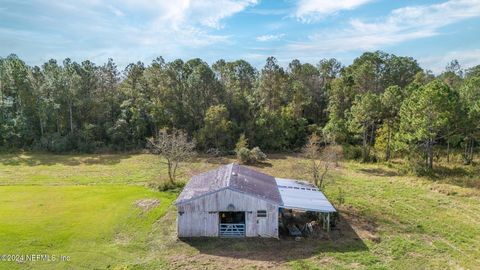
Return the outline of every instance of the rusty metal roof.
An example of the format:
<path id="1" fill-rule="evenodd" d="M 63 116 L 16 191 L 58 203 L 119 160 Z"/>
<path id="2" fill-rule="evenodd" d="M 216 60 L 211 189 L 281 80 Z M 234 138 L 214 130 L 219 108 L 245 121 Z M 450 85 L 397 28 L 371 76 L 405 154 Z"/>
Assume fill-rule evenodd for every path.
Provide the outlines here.
<path id="1" fill-rule="evenodd" d="M 177 204 L 192 200 L 198 197 L 207 195 L 223 189 L 229 189 L 257 197 L 266 200 L 270 201 L 279 205 L 283 204 L 277 185 L 275 178 L 269 175 L 261 173 L 247 167 L 232 163 L 210 171 L 192 177 L 179 196 L 176 202 Z"/>

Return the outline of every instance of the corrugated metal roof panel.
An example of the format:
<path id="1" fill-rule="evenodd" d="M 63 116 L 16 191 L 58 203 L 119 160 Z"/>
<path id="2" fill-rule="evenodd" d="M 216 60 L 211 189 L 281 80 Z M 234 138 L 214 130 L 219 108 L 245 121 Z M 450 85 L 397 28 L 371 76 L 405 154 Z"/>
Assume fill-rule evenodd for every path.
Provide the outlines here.
<path id="1" fill-rule="evenodd" d="M 282 200 L 274 177 L 256 171 L 247 167 L 232 163 L 218 168 L 192 177 L 183 190 L 177 199 L 177 203 L 188 201 L 197 197 L 206 195 L 222 189 L 227 188 L 258 197 L 258 198 L 268 200 L 282 206 Z"/>
<path id="2" fill-rule="evenodd" d="M 233 164 L 227 164 L 229 165 L 218 167 L 220 168 L 196 175 L 192 177 L 182 191 L 177 199 L 177 203 L 188 200 L 219 190 L 228 186 Z"/>
<path id="3" fill-rule="evenodd" d="M 275 178 L 269 175 L 261 173 L 247 167 L 236 164 L 234 164 L 232 170 L 232 175 L 230 179 L 229 187 L 235 190 L 256 196 L 257 197 L 271 201 L 276 203 L 280 205 L 282 204 L 282 200 L 276 183 Z"/>
<path id="4" fill-rule="evenodd" d="M 283 208 L 287 208 L 300 209 L 308 211 L 325 212 L 336 212 L 336 210 L 323 193 L 320 191 L 313 185 L 307 182 L 298 180 L 278 178 L 275 178 L 283 203 Z"/>

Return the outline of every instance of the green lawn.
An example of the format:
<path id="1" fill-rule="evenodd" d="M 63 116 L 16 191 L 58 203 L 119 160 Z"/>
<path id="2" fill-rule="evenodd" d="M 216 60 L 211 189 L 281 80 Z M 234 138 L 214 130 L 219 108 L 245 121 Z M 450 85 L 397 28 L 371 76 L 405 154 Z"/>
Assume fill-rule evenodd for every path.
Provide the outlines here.
<path id="1" fill-rule="evenodd" d="M 0 254 L 43 254 L 71 256 L 68 262 L 36 262 L 24 263 L 0 262 L 0 269 L 169 269 L 208 269 L 229 268 L 260 269 L 264 268 L 305 269 L 480 269 L 480 199 L 478 170 L 456 164 L 443 167 L 443 174 L 432 179 L 398 175 L 395 165 L 344 163 L 329 172 L 326 194 L 341 211 L 340 225 L 327 237 L 304 239 L 300 241 L 263 239 L 202 239 L 186 241 L 177 240 L 175 232 L 175 209 L 172 203 L 177 194 L 168 192 L 156 192 L 144 187 L 147 182 L 165 180 L 165 168 L 155 156 L 145 154 L 95 155 L 58 155 L 25 153 L 0 155 Z M 305 178 L 301 168 L 305 161 L 293 155 L 271 155 L 269 162 L 256 169 L 281 177 Z M 203 157 L 181 168 L 181 179 L 230 161 L 226 159 L 207 162 Z M 148 211 L 142 210 L 134 204 L 141 199 L 159 199 L 160 205 Z M 345 203 L 338 206 L 339 187 L 345 191 Z"/>
<path id="2" fill-rule="evenodd" d="M 78 185 L 109 184 L 144 184 L 154 181 L 162 181 L 167 180 L 167 167 L 161 162 L 157 156 L 146 154 L 110 154 L 88 155 L 64 155 L 20 153 L 16 154 L 0 154 L 0 185 Z M 193 163 L 189 168 L 188 173 L 203 171 L 213 166 L 211 164 Z M 184 170 L 179 170 L 180 177 L 189 178 Z"/>
<path id="3" fill-rule="evenodd" d="M 105 268 L 111 265 L 129 265 L 141 261 L 145 253 L 144 244 L 155 221 L 164 215 L 171 206 L 176 195 L 172 193 L 153 192 L 142 187 L 130 186 L 4 186 L 0 188 L 0 254 L 35 254 L 64 255 L 72 257 L 69 262 L 34 262 L 23 264 L 0 261 L 0 268 L 5 269 L 34 267 L 46 269 L 59 268 Z M 134 204 L 138 199 L 159 199 L 159 206 L 153 210 L 145 213 Z"/>

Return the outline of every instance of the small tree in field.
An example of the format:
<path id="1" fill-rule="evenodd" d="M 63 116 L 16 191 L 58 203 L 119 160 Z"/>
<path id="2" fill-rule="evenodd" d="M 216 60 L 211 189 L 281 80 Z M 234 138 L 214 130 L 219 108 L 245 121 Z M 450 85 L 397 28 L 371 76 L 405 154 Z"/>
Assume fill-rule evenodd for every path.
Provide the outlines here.
<path id="1" fill-rule="evenodd" d="M 245 136 L 245 134 L 241 134 L 240 138 L 239 139 L 236 144 L 235 149 L 236 153 L 237 152 L 241 149 L 244 148 L 248 148 L 248 140 Z"/>
<path id="2" fill-rule="evenodd" d="M 176 171 L 179 163 L 186 161 L 192 158 L 195 154 L 194 149 L 196 144 L 194 140 L 189 141 L 187 135 L 184 131 L 178 130 L 173 130 L 172 132 L 168 132 L 164 128 L 158 132 L 156 137 L 148 139 L 148 143 L 151 148 L 153 153 L 157 154 L 164 158 L 168 168 L 168 175 L 171 183 L 175 183 Z"/>
<path id="3" fill-rule="evenodd" d="M 309 163 L 306 169 L 311 176 L 313 182 L 321 191 L 324 187 L 324 183 L 325 177 L 329 169 L 332 165 L 336 165 L 341 156 L 341 151 L 339 146 L 333 145 L 327 145 L 321 138 L 321 137 L 315 134 L 309 135 L 308 141 L 302 150 L 304 156 L 308 159 Z"/>

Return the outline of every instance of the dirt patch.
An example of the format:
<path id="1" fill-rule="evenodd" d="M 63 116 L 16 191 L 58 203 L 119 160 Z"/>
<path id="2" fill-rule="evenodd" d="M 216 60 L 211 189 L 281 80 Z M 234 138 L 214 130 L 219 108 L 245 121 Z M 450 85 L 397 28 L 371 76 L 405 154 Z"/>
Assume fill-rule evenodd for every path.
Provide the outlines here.
<path id="1" fill-rule="evenodd" d="M 131 241 L 132 240 L 132 236 L 124 233 L 116 233 L 114 239 L 114 243 L 117 245 L 124 246 L 128 245 Z"/>
<path id="2" fill-rule="evenodd" d="M 324 235 L 314 235 L 303 238 L 299 241 L 295 241 L 292 237 L 278 239 L 260 238 L 243 238 L 239 239 L 219 238 L 203 238 L 177 239 L 176 234 L 175 212 L 169 211 L 162 219 L 157 222 L 150 243 L 150 253 L 149 257 L 154 258 L 164 257 L 172 269 L 291 269 L 294 262 L 304 260 L 325 263 L 334 263 L 335 259 L 330 256 L 323 254 L 363 251 L 368 250 L 361 237 L 350 227 L 345 218 L 341 219 L 338 224 L 330 233 L 324 232 Z"/>
<path id="3" fill-rule="evenodd" d="M 146 212 L 156 207 L 160 204 L 160 201 L 156 199 L 140 199 L 142 200 L 138 200 L 133 204 L 142 210 L 144 212 Z"/>
<path id="4" fill-rule="evenodd" d="M 374 220 L 364 216 L 364 215 L 360 214 L 357 210 L 352 207 L 347 206 L 340 210 L 340 214 L 339 219 L 337 225 L 339 232 L 346 231 L 345 226 L 350 226 L 361 239 L 368 239 L 378 244 L 381 240 L 380 236 L 378 236 L 378 229 L 377 231 L 378 226 Z"/>
<path id="5" fill-rule="evenodd" d="M 263 261 L 255 260 L 244 258 L 237 258 L 230 256 L 217 255 L 205 254 L 201 253 L 189 256 L 181 254 L 170 257 L 170 263 L 173 269 L 179 269 L 291 269 L 283 263 L 274 261 L 269 261 L 267 260 Z M 272 252 L 271 256 L 275 256 Z"/>

